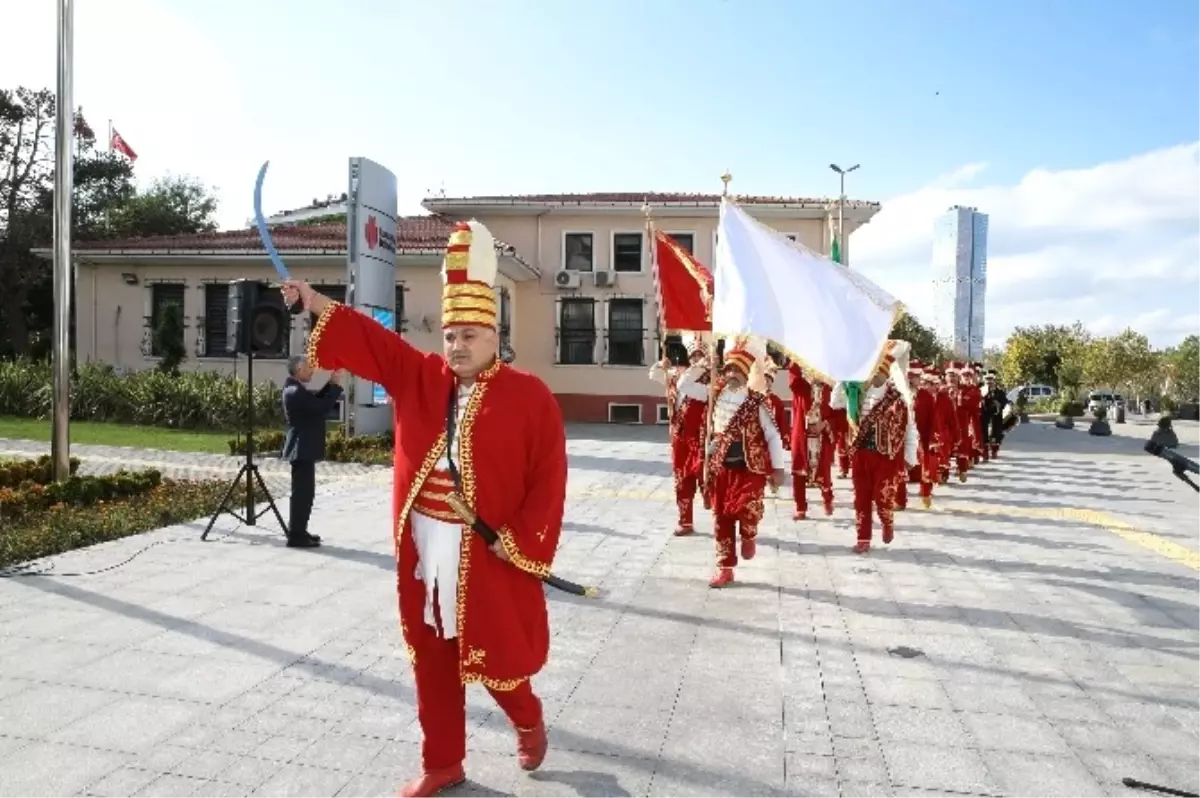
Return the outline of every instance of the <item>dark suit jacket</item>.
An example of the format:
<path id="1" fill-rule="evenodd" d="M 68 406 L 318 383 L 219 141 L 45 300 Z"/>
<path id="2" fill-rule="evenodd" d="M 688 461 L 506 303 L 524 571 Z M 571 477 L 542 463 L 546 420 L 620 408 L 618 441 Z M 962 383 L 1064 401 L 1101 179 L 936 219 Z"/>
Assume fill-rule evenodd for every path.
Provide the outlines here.
<path id="1" fill-rule="evenodd" d="M 285 437 L 281 457 L 288 461 L 317 461 L 325 459 L 325 444 L 326 416 L 343 392 L 342 387 L 329 383 L 316 393 L 310 391 L 298 380 L 288 376 L 283 388 L 282 401 L 286 426 Z"/>

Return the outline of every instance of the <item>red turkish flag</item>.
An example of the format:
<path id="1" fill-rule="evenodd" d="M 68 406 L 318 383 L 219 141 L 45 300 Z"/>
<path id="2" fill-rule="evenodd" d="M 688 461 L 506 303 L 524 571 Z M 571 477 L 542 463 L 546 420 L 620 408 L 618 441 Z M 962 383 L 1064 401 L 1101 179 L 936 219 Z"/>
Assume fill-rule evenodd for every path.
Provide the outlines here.
<path id="1" fill-rule="evenodd" d="M 710 271 L 690 254 L 674 239 L 657 229 L 654 233 L 654 248 L 659 311 L 661 323 L 667 333 L 711 331 L 712 327 L 711 315 L 713 291 L 713 277 Z"/>
<path id="2" fill-rule="evenodd" d="M 136 161 L 137 155 L 132 149 L 114 128 L 111 135 L 110 149 L 122 153 L 132 161 Z"/>

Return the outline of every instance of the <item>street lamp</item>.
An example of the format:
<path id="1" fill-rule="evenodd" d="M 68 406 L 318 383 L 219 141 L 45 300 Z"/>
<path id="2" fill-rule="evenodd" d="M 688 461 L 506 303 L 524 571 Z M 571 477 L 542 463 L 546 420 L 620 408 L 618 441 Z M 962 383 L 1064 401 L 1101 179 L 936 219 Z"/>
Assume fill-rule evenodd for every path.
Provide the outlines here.
<path id="1" fill-rule="evenodd" d="M 839 254 L 841 259 L 845 258 L 844 251 L 845 244 L 844 227 L 844 204 L 846 196 L 845 191 L 845 181 L 846 175 L 858 169 L 861 164 L 856 164 L 844 170 L 836 164 L 830 163 L 830 169 L 839 174 L 840 180 L 840 184 L 838 208 L 838 232 Z"/>

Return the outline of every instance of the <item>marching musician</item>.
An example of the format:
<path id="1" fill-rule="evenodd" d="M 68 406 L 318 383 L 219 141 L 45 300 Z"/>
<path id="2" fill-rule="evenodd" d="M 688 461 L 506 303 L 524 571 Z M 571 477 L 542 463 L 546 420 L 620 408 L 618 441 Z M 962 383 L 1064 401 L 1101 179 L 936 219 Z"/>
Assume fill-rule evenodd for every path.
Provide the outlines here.
<path id="1" fill-rule="evenodd" d="M 993 370 L 988 370 L 984 376 L 986 389 L 983 395 L 983 402 L 981 422 L 986 439 L 986 451 L 985 456 L 996 460 L 1004 435 L 1004 408 L 1010 404 L 1008 398 L 1004 391 L 997 385 L 996 375 Z"/>
<path id="2" fill-rule="evenodd" d="M 807 486 L 812 485 L 820 490 L 825 516 L 833 515 L 834 503 L 832 469 L 836 445 L 835 438 L 838 420 L 830 405 L 831 386 L 811 377 L 797 362 L 789 364 L 789 386 L 792 393 L 793 418 L 792 441 L 793 498 L 795 503 L 793 520 L 807 519 Z"/>
<path id="3" fill-rule="evenodd" d="M 466 736 L 465 685 L 482 683 L 515 727 L 520 768 L 535 770 L 546 756 L 547 739 L 542 706 L 529 681 L 546 664 L 550 639 L 546 601 L 540 576 L 548 573 L 560 536 L 567 480 L 565 433 L 558 404 L 544 382 L 498 361 L 497 302 L 493 287 L 498 267 L 494 238 L 480 222 L 459 222 L 451 235 L 443 266 L 443 354 L 423 353 L 366 315 L 319 294 L 303 281 L 285 281 L 283 291 L 290 306 L 298 301 L 317 317 L 306 353 L 314 368 L 346 370 L 387 388 L 395 412 L 394 527 L 401 630 L 414 669 L 418 717 L 422 732 L 422 774 L 401 789 L 402 796 L 430 796 L 463 782 Z M 490 548 L 451 507 L 460 499 L 500 536 Z"/>
<path id="4" fill-rule="evenodd" d="M 689 396 L 679 390 L 680 381 L 685 377 L 693 384 L 707 387 L 710 374 L 704 343 L 699 337 L 688 334 L 683 336 L 689 360 L 687 370 L 673 366 L 667 358 L 651 367 L 649 378 L 666 386 L 666 398 L 671 411 L 669 429 L 675 494 L 678 516 L 675 536 L 684 536 L 694 533 L 694 502 L 703 472 L 703 445 L 707 407 L 707 395 L 700 399 Z"/>

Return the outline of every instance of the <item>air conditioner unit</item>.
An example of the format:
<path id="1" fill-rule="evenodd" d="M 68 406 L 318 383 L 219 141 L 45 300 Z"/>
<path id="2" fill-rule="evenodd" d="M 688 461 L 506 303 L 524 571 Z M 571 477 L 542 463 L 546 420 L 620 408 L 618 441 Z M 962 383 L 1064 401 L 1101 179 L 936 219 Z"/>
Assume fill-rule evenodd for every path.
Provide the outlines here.
<path id="1" fill-rule="evenodd" d="M 554 277 L 554 283 L 557 288 L 565 289 L 572 288 L 579 288 L 581 283 L 581 277 L 579 272 L 568 270 L 558 270 Z"/>
<path id="2" fill-rule="evenodd" d="M 615 283 L 615 276 L 613 272 L 606 270 L 595 271 L 593 275 L 595 288 L 603 288 L 612 287 Z"/>

